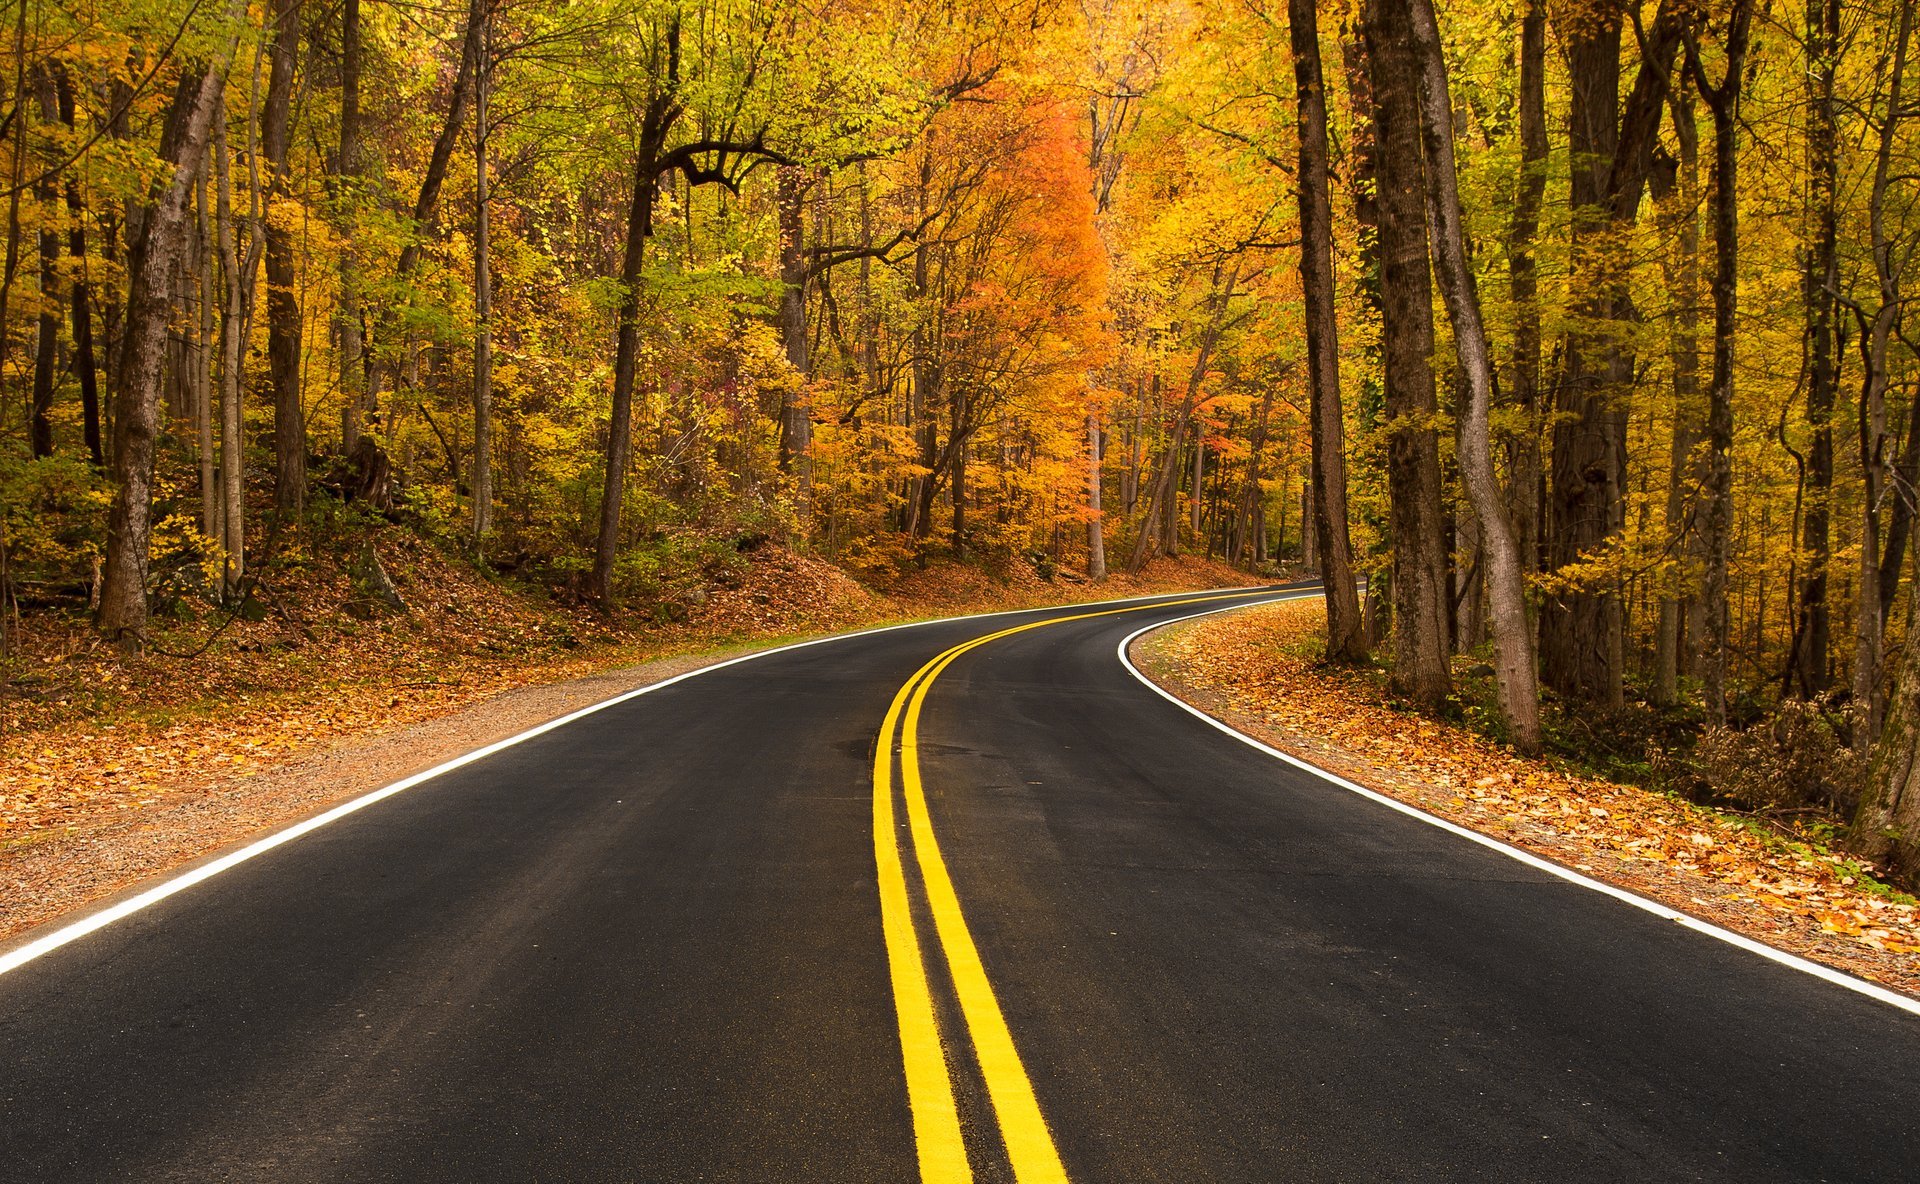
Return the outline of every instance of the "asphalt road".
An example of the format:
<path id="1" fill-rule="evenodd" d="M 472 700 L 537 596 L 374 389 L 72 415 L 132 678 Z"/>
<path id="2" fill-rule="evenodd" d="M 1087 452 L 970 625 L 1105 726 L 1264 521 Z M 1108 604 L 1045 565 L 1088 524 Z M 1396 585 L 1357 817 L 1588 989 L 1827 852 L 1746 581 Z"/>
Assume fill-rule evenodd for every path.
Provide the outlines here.
<path id="1" fill-rule="evenodd" d="M 940 623 L 796 649 L 722 668 L 607 708 L 385 799 L 0 975 L 0 1180 L 790 1181 L 1046 1180 L 1056 1164 L 1076 1182 L 1920 1180 L 1920 1018 L 1687 930 L 1380 806 L 1228 739 L 1135 681 L 1114 653 L 1126 633 L 1214 605 L 1164 604 L 1019 630 L 954 657 L 912 708 L 908 680 L 950 646 L 1066 611 Z M 957 1129 L 963 1163 L 941 1158 L 941 1129 Z M 915 1042 L 922 1012 L 939 1038 Z"/>

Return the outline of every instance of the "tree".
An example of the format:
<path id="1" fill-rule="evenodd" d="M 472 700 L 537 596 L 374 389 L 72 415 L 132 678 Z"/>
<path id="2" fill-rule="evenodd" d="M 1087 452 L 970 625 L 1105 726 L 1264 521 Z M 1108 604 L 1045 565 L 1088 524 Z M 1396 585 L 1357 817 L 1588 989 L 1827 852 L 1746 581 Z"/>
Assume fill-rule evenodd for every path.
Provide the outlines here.
<path id="1" fill-rule="evenodd" d="M 1312 429 L 1314 525 L 1328 615 L 1328 658 L 1355 663 L 1365 658 L 1366 647 L 1352 567 L 1348 523 L 1343 421 L 1340 401 L 1332 258 L 1332 218 L 1328 187 L 1328 154 L 1325 95 L 1314 0 L 1288 0 L 1290 46 L 1293 55 L 1299 132 L 1298 199 L 1300 214 L 1300 265 L 1305 314 Z"/>
<path id="2" fill-rule="evenodd" d="M 1532 637 L 1526 610 L 1523 566 L 1492 463 L 1489 419 L 1492 396 L 1492 365 L 1473 277 L 1466 255 L 1453 145 L 1452 98 L 1431 0 L 1408 0 L 1407 30 L 1413 50 L 1405 59 L 1418 64 L 1422 138 L 1427 152 L 1433 251 L 1437 275 L 1454 333 L 1456 350 L 1469 392 L 1461 432 L 1461 470 L 1483 533 L 1500 708 L 1513 740 L 1522 751 L 1538 752 L 1542 743 Z"/>
<path id="3" fill-rule="evenodd" d="M 162 375 L 162 358 L 173 295 L 172 282 L 188 243 L 189 203 L 206 148 L 234 44 L 230 39 L 224 53 L 200 69 L 183 73 L 169 110 L 159 175 L 142 205 L 141 232 L 129 246 L 129 304 L 115 392 L 116 407 L 112 467 L 116 486 L 110 513 L 98 622 L 103 633 L 126 649 L 136 650 L 145 645 L 148 620 L 146 580 L 150 559 L 151 497 Z"/>
<path id="4" fill-rule="evenodd" d="M 1450 695 L 1448 587 L 1437 420 L 1438 406 L 1432 369 L 1433 329 L 1428 253 L 1427 197 L 1420 134 L 1419 63 L 1412 55 L 1407 8 L 1387 0 L 1374 0 L 1364 8 L 1367 68 L 1371 84 L 1382 316 L 1382 354 L 1388 422 L 1388 476 L 1394 556 L 1393 573 L 1394 683 L 1404 694 L 1432 708 Z"/>

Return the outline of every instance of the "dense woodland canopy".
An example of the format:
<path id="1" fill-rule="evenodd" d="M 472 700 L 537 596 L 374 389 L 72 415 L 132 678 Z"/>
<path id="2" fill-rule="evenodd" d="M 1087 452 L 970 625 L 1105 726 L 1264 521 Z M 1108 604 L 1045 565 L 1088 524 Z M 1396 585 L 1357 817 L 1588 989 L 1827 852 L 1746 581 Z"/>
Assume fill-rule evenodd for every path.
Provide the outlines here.
<path id="1" fill-rule="evenodd" d="M 376 514 L 445 540 L 488 569 L 621 611 L 688 553 L 766 536 L 876 574 L 946 555 L 1102 575 L 1186 548 L 1268 572 L 1300 560 L 1327 573 L 1331 659 L 1383 658 L 1400 693 L 1428 709 L 1469 711 L 1529 751 L 1583 722 L 1633 720 L 1643 764 L 1704 726 L 1703 759 L 1739 773 L 1761 732 L 1808 767 L 1731 793 L 1748 804 L 1855 812 L 1854 844 L 1873 857 L 1920 868 L 1920 649 L 1907 649 L 1920 452 L 1914 335 L 1905 322 L 1919 228 L 1913 0 L 1522 0 L 1518 5 L 1412 0 L 934 0 L 810 5 L 768 0 L 109 0 L 23 0 L 13 8 L 2 119 L 8 231 L 0 287 L 0 589 L 10 613 L 82 595 L 106 637 L 136 649 L 178 604 L 243 605 L 258 573 L 303 552 L 316 518 Z"/>

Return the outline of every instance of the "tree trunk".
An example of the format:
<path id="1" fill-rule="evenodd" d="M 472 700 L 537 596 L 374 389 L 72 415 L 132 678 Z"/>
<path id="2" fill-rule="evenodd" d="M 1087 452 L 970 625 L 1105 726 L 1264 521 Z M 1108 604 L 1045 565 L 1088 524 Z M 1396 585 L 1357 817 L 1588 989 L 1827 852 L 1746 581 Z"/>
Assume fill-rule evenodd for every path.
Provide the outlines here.
<path id="1" fill-rule="evenodd" d="M 472 473 L 472 545 L 477 556 L 482 553 L 492 529 L 492 372 L 489 179 L 488 174 L 488 102 L 491 77 L 490 19 L 485 0 L 473 0 L 468 20 L 479 27 L 474 75 L 475 209 L 474 272 L 475 319 L 473 408 L 474 412 L 474 455 Z"/>
<path id="2" fill-rule="evenodd" d="M 1537 270 L 1534 251 L 1546 186 L 1549 145 L 1545 110 L 1546 0 L 1525 0 L 1520 46 L 1518 112 L 1521 162 L 1508 234 L 1509 291 L 1515 312 L 1511 397 L 1521 413 L 1521 430 L 1512 442 L 1510 503 L 1516 540 L 1524 569 L 1533 570 L 1540 558 L 1542 469 L 1540 408 L 1541 334 Z"/>
<path id="3" fill-rule="evenodd" d="M 1353 573 L 1348 525 L 1343 423 L 1338 376 L 1339 361 L 1333 276 L 1325 93 L 1314 0 L 1288 0 L 1290 45 L 1295 75 L 1299 133 L 1298 196 L 1300 214 L 1301 264 L 1310 387 L 1310 412 L 1313 461 L 1314 517 L 1328 619 L 1327 656 L 1333 661 L 1360 662 L 1366 657 L 1363 624 Z"/>
<path id="4" fill-rule="evenodd" d="M 1088 526 L 1089 546 L 1088 577 L 1091 582 L 1103 582 L 1107 577 L 1102 500 L 1102 435 L 1099 411 L 1090 406 L 1087 414 L 1088 436 Z"/>
<path id="5" fill-rule="evenodd" d="M 1864 750 L 1878 734 L 1881 714 L 1879 691 L 1884 628 L 1879 583 L 1879 500 L 1884 479 L 1886 427 L 1886 394 L 1890 384 L 1889 343 L 1901 304 L 1900 273 L 1894 243 L 1885 226 L 1885 210 L 1898 128 L 1905 117 L 1903 84 L 1913 21 L 1913 0 L 1902 0 L 1888 83 L 1887 105 L 1880 127 L 1873 182 L 1868 204 L 1869 235 L 1878 286 L 1879 306 L 1864 329 L 1861 344 L 1865 369 L 1860 411 L 1860 454 L 1864 482 L 1862 539 L 1856 588 L 1856 637 L 1853 690 L 1859 722 L 1855 742 Z"/>
<path id="6" fill-rule="evenodd" d="M 1709 83 L 1692 44 L 1688 50 L 1688 68 L 1712 112 L 1715 132 L 1715 151 L 1712 175 L 1712 208 L 1715 242 L 1713 373 L 1708 398 L 1707 430 L 1708 460 L 1704 536 L 1707 563 L 1703 589 L 1706 615 L 1705 696 L 1708 720 L 1722 726 L 1727 721 L 1728 574 L 1732 527 L 1731 461 L 1738 266 L 1737 129 L 1752 0 L 1733 0 L 1725 46 L 1727 75 L 1718 87 Z"/>
<path id="7" fill-rule="evenodd" d="M 224 55 L 196 78 L 183 77 L 170 114 L 162 176 L 144 212 L 141 235 L 130 244 L 128 312 L 115 391 L 113 470 L 116 486 L 110 512 L 98 617 L 102 633 L 128 650 L 144 646 L 148 619 L 145 585 L 149 561 L 151 495 L 164 355 L 173 293 L 170 286 L 187 244 L 190 200 L 196 173 L 203 165 L 209 133 L 232 51 L 231 41 Z"/>
<path id="8" fill-rule="evenodd" d="M 282 515 L 297 516 L 304 511 L 306 492 L 306 436 L 300 377 L 301 345 L 301 312 L 297 295 L 295 244 L 292 229 L 272 215 L 272 203 L 292 198 L 289 153 L 291 134 L 291 102 L 299 48 L 301 0 L 278 0 L 270 53 L 271 67 L 262 124 L 262 150 L 269 172 L 268 216 L 265 220 L 269 372 L 275 399 L 275 505 Z"/>
<path id="9" fill-rule="evenodd" d="M 353 242 L 362 168 L 360 94 L 362 44 L 359 0 L 343 0 L 341 26 L 341 63 L 340 136 L 333 191 L 335 229 L 341 240 L 337 266 L 339 287 L 334 320 L 339 352 L 338 362 L 341 393 L 341 436 L 343 456 L 353 454 L 364 426 L 367 380 L 361 309 L 359 272 Z"/>
<path id="10" fill-rule="evenodd" d="M 811 372 L 806 312 L 805 197 L 806 179 L 803 168 L 783 165 L 777 172 L 776 201 L 780 233 L 780 266 L 783 286 L 778 318 L 786 355 L 796 374 L 795 387 L 782 395 L 779 449 L 780 468 L 792 476 L 796 510 L 804 531 L 811 512 L 811 412 L 806 387 Z"/>
<path id="11" fill-rule="evenodd" d="M 1400 692 L 1428 708 L 1439 707 L 1451 693 L 1447 587 L 1438 438 L 1435 422 L 1438 406 L 1432 367 L 1433 329 L 1424 172 L 1421 149 L 1418 61 L 1412 57 L 1406 5 L 1389 0 L 1369 0 L 1364 9 L 1366 55 L 1371 85 L 1380 275 L 1381 339 L 1388 435 L 1387 459 L 1393 563 L 1394 685 Z"/>
<path id="12" fill-rule="evenodd" d="M 54 215 L 59 196 L 58 187 L 50 173 L 33 185 L 39 225 L 37 236 L 40 300 L 36 324 L 36 344 L 31 391 L 30 424 L 30 452 L 36 458 L 51 456 L 53 449 L 51 417 L 60 323 L 59 279 L 57 269 L 60 246 Z M 51 72 L 43 66 L 34 71 L 34 90 L 41 120 L 49 126 L 56 120 L 58 108 Z M 25 109 L 15 109 L 15 136 L 25 140 Z"/>
<path id="13" fill-rule="evenodd" d="M 74 353 L 74 368 L 80 385 L 84 442 L 94 467 L 104 469 L 105 457 L 102 436 L 96 355 L 92 329 L 91 292 L 87 277 L 87 245 L 85 225 L 85 206 L 78 176 L 70 174 L 64 192 L 69 217 L 68 250 L 73 263 L 73 276 L 69 292 Z M 60 118 L 70 131 L 74 128 L 76 113 L 71 78 L 64 65 L 56 60 L 51 66 Z"/>
<path id="14" fill-rule="evenodd" d="M 1689 612 L 1697 613 L 1700 597 L 1689 590 L 1701 552 L 1702 531 L 1695 518 L 1696 491 L 1705 489 L 1709 478 L 1695 452 L 1705 430 L 1705 410 L 1700 401 L 1698 321 L 1700 299 L 1698 141 L 1692 98 L 1682 90 L 1673 95 L 1673 120 L 1680 157 L 1653 175 L 1653 192 L 1664 227 L 1673 237 L 1674 249 L 1663 255 L 1662 268 L 1674 305 L 1669 347 L 1673 409 L 1665 509 L 1666 538 L 1678 572 L 1661 596 L 1656 628 L 1652 701 L 1667 706 L 1677 701 L 1685 638 L 1696 648 L 1704 641 L 1705 628 L 1685 629 Z"/>
<path id="15" fill-rule="evenodd" d="M 1472 270 L 1466 254 L 1453 145 L 1451 98 L 1439 34 L 1430 0 L 1405 0 L 1410 11 L 1407 26 L 1412 42 L 1411 61 L 1418 62 L 1422 121 L 1435 271 L 1454 332 L 1456 352 L 1468 387 L 1460 431 L 1460 467 L 1480 528 L 1486 566 L 1485 583 L 1494 640 L 1495 669 L 1500 707 L 1514 744 L 1524 752 L 1538 752 L 1542 746 L 1532 636 L 1526 612 L 1524 571 L 1491 456 L 1490 415 L 1493 380 L 1491 362 Z"/>
<path id="16" fill-rule="evenodd" d="M 214 159 L 216 170 L 216 225 L 225 286 L 220 345 L 220 539 L 223 556 L 222 592 L 229 599 L 237 595 L 244 573 L 244 448 L 242 402 L 242 371 L 247 327 L 251 319 L 260 246 L 259 227 L 249 225 L 249 241 L 243 252 L 236 242 L 224 111 L 216 122 Z"/>
<path id="17" fill-rule="evenodd" d="M 1901 881 L 1912 883 L 1920 879 L 1920 645 L 1906 645 L 1887 709 L 1884 731 L 1873 751 L 1868 777 L 1848 838 L 1849 847 Z M 1906 635 L 1920 639 L 1920 595 L 1911 598 Z"/>
<path id="18" fill-rule="evenodd" d="M 1829 679 L 1831 624 L 1829 581 L 1834 454 L 1832 419 L 1839 388 L 1841 361 L 1837 338 L 1838 244 L 1837 234 L 1838 134 L 1834 91 L 1840 42 L 1840 0 L 1808 0 L 1806 6 L 1809 196 L 1813 233 L 1807 248 L 1803 293 L 1808 371 L 1807 420 L 1810 431 L 1806 475 L 1808 489 L 1801 533 L 1802 562 L 1792 643 L 1783 692 L 1812 698 L 1825 690 Z"/>
<path id="19" fill-rule="evenodd" d="M 1564 372 L 1556 389 L 1546 567 L 1554 571 L 1589 560 L 1609 546 L 1625 525 L 1626 400 L 1634 377 L 1633 356 L 1623 328 L 1635 318 L 1628 284 L 1630 261 L 1618 246 L 1634 222 L 1651 162 L 1681 27 L 1673 0 L 1665 0 L 1644 45 L 1642 61 L 1624 114 L 1619 97 L 1622 9 L 1611 5 L 1570 24 L 1567 53 L 1570 77 L 1569 133 L 1572 288 L 1582 329 L 1570 334 L 1565 345 Z M 1548 597 L 1541 609 L 1541 658 L 1549 683 L 1571 699 L 1617 704 L 1622 696 L 1622 607 L 1616 586 L 1583 580 Z"/>

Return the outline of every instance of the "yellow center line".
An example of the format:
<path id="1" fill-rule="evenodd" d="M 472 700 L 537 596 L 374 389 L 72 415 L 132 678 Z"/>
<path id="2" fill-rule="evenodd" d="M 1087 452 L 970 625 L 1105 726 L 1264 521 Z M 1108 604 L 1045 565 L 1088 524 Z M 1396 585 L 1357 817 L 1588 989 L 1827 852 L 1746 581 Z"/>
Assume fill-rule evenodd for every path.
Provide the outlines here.
<path id="1" fill-rule="evenodd" d="M 874 763 L 874 830 L 883 921 L 922 1184 L 969 1184 L 972 1178 L 958 1121 L 951 1068 L 940 1041 L 921 945 L 913 924 L 898 844 L 892 789 L 892 748 L 899 728 L 902 785 L 912 843 L 937 935 L 1017 1184 L 1067 1184 L 1067 1176 L 966 921 L 933 829 L 918 762 L 918 725 L 925 701 L 937 676 L 966 652 L 1008 636 L 1056 623 L 1253 595 L 1240 592 L 1064 615 L 1008 628 L 951 647 L 922 666 L 896 694 L 884 721 Z"/>

